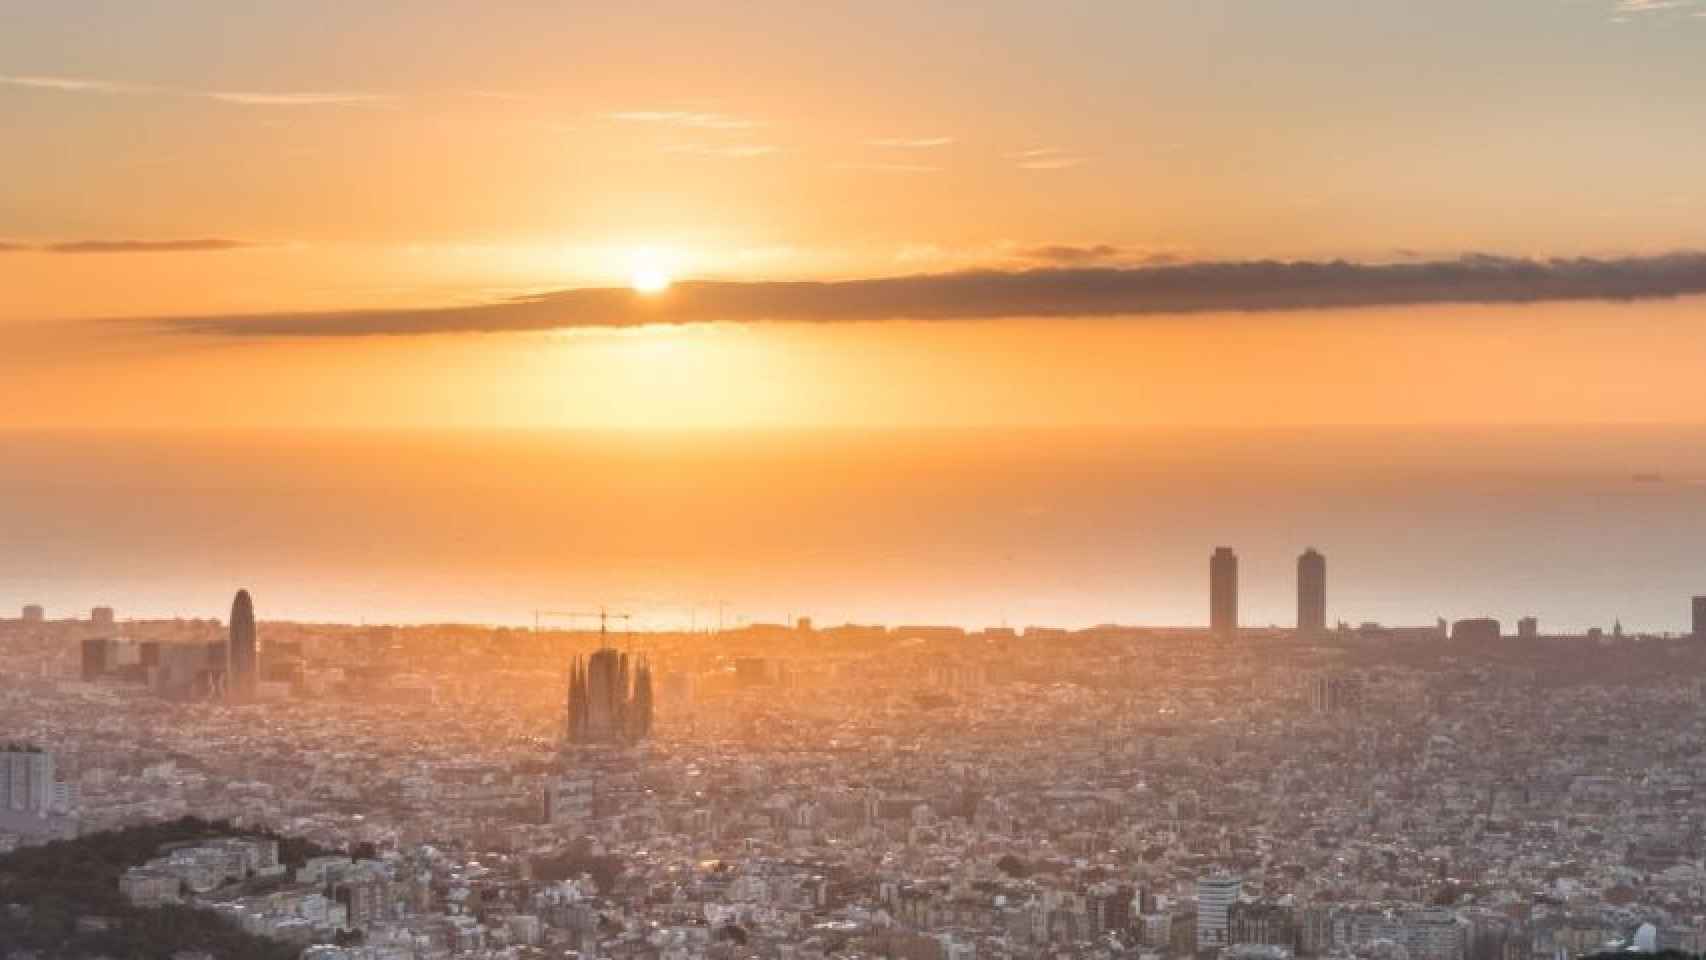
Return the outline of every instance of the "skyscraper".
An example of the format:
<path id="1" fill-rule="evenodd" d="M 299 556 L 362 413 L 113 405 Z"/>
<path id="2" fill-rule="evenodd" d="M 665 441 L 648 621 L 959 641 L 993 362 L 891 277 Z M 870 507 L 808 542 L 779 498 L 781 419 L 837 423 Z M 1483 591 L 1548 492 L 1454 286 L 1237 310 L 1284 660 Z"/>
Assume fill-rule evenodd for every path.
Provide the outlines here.
<path id="1" fill-rule="evenodd" d="M 1706 641 L 1706 596 L 1694 596 L 1692 600 L 1692 636 L 1694 640 Z"/>
<path id="2" fill-rule="evenodd" d="M 1229 640 L 1235 637 L 1238 625 L 1238 583 L 1237 558 L 1232 548 L 1223 546 L 1216 548 L 1210 562 L 1210 629 L 1214 638 Z"/>
<path id="3" fill-rule="evenodd" d="M 632 742 L 649 738 L 652 729 L 653 706 L 652 678 L 648 662 L 643 658 L 633 658 L 612 648 L 605 647 L 593 653 L 584 663 L 578 659 L 571 665 L 566 708 L 565 734 L 567 742 L 575 744 Z"/>
<path id="4" fill-rule="evenodd" d="M 243 701 L 252 700 L 255 694 L 258 662 L 257 638 L 253 605 L 247 589 L 241 589 L 235 596 L 230 619 L 227 655 L 227 693 L 233 699 Z"/>
<path id="5" fill-rule="evenodd" d="M 1326 565 L 1324 556 L 1313 548 L 1308 548 L 1300 555 L 1297 562 L 1297 630 L 1299 634 L 1309 636 L 1320 635 L 1326 631 Z"/>

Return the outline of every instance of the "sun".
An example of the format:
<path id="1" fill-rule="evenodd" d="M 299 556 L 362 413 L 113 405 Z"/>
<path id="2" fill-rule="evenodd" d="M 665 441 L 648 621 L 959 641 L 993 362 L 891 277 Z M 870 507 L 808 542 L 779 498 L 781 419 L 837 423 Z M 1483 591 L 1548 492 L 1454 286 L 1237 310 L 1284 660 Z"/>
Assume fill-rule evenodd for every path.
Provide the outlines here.
<path id="1" fill-rule="evenodd" d="M 648 265 L 637 267 L 631 272 L 630 283 L 633 290 L 641 294 L 652 295 L 662 293 L 670 287 L 672 279 L 668 272 L 661 267 Z"/>

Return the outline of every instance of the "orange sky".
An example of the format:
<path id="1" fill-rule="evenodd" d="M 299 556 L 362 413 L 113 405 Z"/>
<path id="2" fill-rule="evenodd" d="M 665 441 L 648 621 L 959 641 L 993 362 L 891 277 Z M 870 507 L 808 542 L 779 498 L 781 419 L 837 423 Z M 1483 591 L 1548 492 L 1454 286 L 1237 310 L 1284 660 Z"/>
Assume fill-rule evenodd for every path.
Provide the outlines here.
<path id="1" fill-rule="evenodd" d="M 109 319 L 480 304 L 565 287 L 623 284 L 642 266 L 684 279 L 787 280 L 1269 258 L 1411 262 L 1482 252 L 1510 256 L 1627 256 L 1706 248 L 1706 196 L 1696 167 L 1706 152 L 1706 3 L 1644 4 L 1612 0 L 1402 3 L 1036 3 L 843 5 L 639 3 L 608 10 L 550 4 L 471 16 L 463 3 L 233 5 L 179 0 L 147 8 L 42 4 L 11 11 L 0 39 L 0 109 L 12 148 L 0 155 L 0 426 L 700 426 L 1699 421 L 1693 386 L 1706 370 L 1700 301 L 1419 307 L 1140 319 L 982 319 L 963 323 L 739 324 L 653 330 L 283 340 L 191 336 Z"/>
<path id="2" fill-rule="evenodd" d="M 278 427 L 613 427 L 634 429 L 849 426 L 1266 425 L 1356 423 L 1543 423 L 1698 422 L 1700 372 L 1706 369 L 1706 303 L 1697 300 L 1637 306 L 1439 307 L 1276 315 L 1211 315 L 1123 320 L 741 325 L 351 339 L 229 340 L 101 328 L 85 343 L 16 338 L 29 349 L 0 361 L 0 406 L 13 426 Z"/>

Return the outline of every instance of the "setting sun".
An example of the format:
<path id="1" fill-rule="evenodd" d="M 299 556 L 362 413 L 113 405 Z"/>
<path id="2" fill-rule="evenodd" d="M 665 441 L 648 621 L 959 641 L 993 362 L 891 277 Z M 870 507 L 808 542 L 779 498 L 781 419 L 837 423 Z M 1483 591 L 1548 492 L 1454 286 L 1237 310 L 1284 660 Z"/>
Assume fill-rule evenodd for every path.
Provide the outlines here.
<path id="1" fill-rule="evenodd" d="M 634 269 L 630 278 L 630 285 L 637 292 L 643 294 L 657 294 L 663 292 L 671 285 L 672 279 L 665 269 L 655 266 L 642 266 Z"/>

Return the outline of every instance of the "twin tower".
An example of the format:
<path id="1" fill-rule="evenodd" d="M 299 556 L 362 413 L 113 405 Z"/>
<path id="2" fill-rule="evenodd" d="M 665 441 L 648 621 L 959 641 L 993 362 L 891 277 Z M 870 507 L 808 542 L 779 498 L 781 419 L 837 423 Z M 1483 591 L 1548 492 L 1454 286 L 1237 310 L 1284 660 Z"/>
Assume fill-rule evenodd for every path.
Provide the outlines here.
<path id="1" fill-rule="evenodd" d="M 1238 559 L 1232 548 L 1223 546 L 1216 548 L 1210 559 L 1210 632 L 1216 638 L 1228 640 L 1235 638 L 1238 630 Z M 1324 556 L 1313 548 L 1308 548 L 1297 559 L 1297 631 L 1299 635 L 1313 636 L 1326 632 L 1326 564 Z"/>

